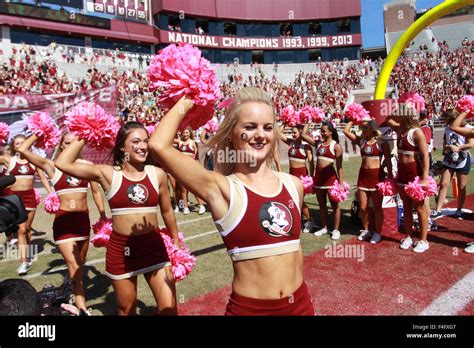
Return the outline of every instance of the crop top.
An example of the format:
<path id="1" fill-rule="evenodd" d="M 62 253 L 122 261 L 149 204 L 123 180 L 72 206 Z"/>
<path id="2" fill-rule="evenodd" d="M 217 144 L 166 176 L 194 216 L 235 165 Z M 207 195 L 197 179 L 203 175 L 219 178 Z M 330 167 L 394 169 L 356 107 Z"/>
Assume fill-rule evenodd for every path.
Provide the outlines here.
<path id="1" fill-rule="evenodd" d="M 36 169 L 34 165 L 28 162 L 26 164 L 22 164 L 18 162 L 18 158 L 16 156 L 12 156 L 14 157 L 11 157 L 10 164 L 8 170 L 8 174 L 10 175 L 14 175 L 17 179 L 18 177 L 27 178 L 34 178 L 35 173 Z"/>
<path id="2" fill-rule="evenodd" d="M 307 156 L 305 146 L 308 143 L 304 142 L 301 142 L 301 143 L 298 147 L 294 141 L 292 141 L 290 146 L 288 150 L 288 156 L 290 161 L 301 162 L 306 162 Z"/>
<path id="3" fill-rule="evenodd" d="M 416 129 L 417 128 L 414 128 L 409 130 L 406 134 L 401 136 L 398 140 L 398 153 L 406 154 L 411 155 L 417 154 L 419 151 L 418 147 L 415 144 L 413 136 Z"/>
<path id="4" fill-rule="evenodd" d="M 142 214 L 147 213 L 156 213 L 159 202 L 159 185 L 154 166 L 148 165 L 145 168 L 145 173 L 142 179 L 138 180 L 131 180 L 124 175 L 122 170 L 114 170 L 110 189 L 105 193 L 111 210 L 112 215 Z"/>
<path id="5" fill-rule="evenodd" d="M 322 142 L 319 144 L 316 151 L 317 159 L 323 159 L 330 162 L 334 162 L 334 161 L 336 157 L 335 153 L 335 149 L 336 141 L 332 140 L 330 144 L 326 145 Z"/>
<path id="6" fill-rule="evenodd" d="M 53 178 L 50 179 L 58 196 L 61 195 L 71 193 L 87 193 L 89 182 L 86 180 L 79 179 L 69 175 L 64 174 L 63 172 L 56 168 Z"/>
<path id="7" fill-rule="evenodd" d="M 230 187 L 230 198 L 229 209 L 225 216 L 214 222 L 225 243 L 228 253 L 233 261 L 239 261 L 259 258 L 295 252 L 300 249 L 301 214 L 299 204 L 300 198 L 290 174 L 275 172 L 280 182 L 278 193 L 270 196 L 262 195 L 254 191 L 233 174 L 227 177 Z"/>
<path id="8" fill-rule="evenodd" d="M 376 142 L 372 144 L 368 144 L 368 143 L 365 139 L 361 139 L 360 143 L 361 147 L 361 156 L 364 158 L 379 158 L 381 157 L 383 153 L 382 148 L 379 141 L 376 141 Z"/>

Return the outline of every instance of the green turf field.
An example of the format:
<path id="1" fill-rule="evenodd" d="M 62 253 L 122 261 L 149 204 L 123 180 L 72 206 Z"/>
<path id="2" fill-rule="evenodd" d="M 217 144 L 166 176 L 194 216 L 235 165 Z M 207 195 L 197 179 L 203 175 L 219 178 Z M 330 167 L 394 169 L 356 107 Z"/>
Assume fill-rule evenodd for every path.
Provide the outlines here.
<path id="1" fill-rule="evenodd" d="M 216 232 L 212 219 L 209 213 L 199 217 L 196 210 L 185 217 L 181 213 L 177 213 L 177 219 L 180 229 L 188 240 L 187 243 L 193 254 L 197 256 L 197 265 L 188 278 L 177 284 L 177 297 L 178 303 L 182 303 L 193 297 L 219 288 L 231 283 L 232 275 L 232 267 L 230 259 L 227 255 L 221 238 Z M 66 268 L 62 257 L 56 250 L 52 241 L 52 229 L 53 215 L 46 214 L 40 205 L 33 224 L 32 243 L 38 246 L 39 255 L 25 278 L 29 280 L 38 291 L 46 284 L 60 285 L 66 273 Z M 91 246 L 89 250 L 85 273 L 86 298 L 88 306 L 92 307 L 94 315 L 116 315 L 115 299 L 109 279 L 104 275 L 105 261 L 105 248 L 97 249 Z M 139 277 L 138 314 L 154 314 L 156 310 L 154 299 L 143 277 Z M 340 243 L 359 233 L 359 227 L 349 222 L 350 205 L 354 196 L 354 190 L 347 201 L 342 204 L 341 238 Z M 319 238 L 311 234 L 302 234 L 302 245 L 305 255 L 312 253 L 333 242 L 328 235 Z M 355 187 L 361 158 L 353 157 L 343 163 L 345 180 Z M 0 280 L 17 277 L 16 269 L 19 264 L 18 259 L 9 259 L 0 261 Z M 315 196 L 311 195 L 305 199 L 314 214 L 318 209 Z M 91 221 L 95 221 L 99 217 L 92 199 L 89 193 L 89 206 L 91 210 Z M 468 192 L 474 192 L 474 175 L 469 175 Z M 2 233 L 0 240 L 2 245 L 5 237 Z M 450 190 L 448 194 L 448 199 L 452 199 Z M 440 159 L 440 155 L 435 155 L 435 159 Z M 195 198 L 190 194 L 191 200 Z M 288 167 L 284 166 L 285 172 Z"/>

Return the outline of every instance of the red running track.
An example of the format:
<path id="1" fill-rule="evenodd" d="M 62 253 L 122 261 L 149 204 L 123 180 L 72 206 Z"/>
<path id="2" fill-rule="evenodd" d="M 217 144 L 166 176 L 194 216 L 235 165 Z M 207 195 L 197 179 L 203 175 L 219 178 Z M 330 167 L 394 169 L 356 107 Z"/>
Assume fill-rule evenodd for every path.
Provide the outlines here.
<path id="1" fill-rule="evenodd" d="M 365 242 L 359 242 L 355 237 L 339 245 L 354 250 L 355 246 L 364 247 L 363 258 L 351 257 L 339 258 L 326 256 L 328 250 L 324 249 L 305 257 L 305 279 L 312 297 L 317 315 L 416 315 L 431 304 L 436 298 L 474 269 L 474 255 L 464 253 L 463 249 L 467 242 L 474 241 L 474 214 L 465 214 L 463 221 L 450 217 L 444 217 L 437 220 L 439 230 L 429 233 L 430 250 L 420 255 L 410 250 L 399 249 L 399 240 L 403 238 L 402 234 L 386 236 L 380 243 L 375 245 Z M 231 290 L 230 285 L 214 291 L 194 298 L 180 306 L 180 315 L 223 315 Z M 457 315 L 474 315 L 474 302 L 470 302 Z M 465 208 L 474 211 L 474 193 L 466 198 Z M 445 207 L 455 207 L 455 202 L 451 202 Z"/>

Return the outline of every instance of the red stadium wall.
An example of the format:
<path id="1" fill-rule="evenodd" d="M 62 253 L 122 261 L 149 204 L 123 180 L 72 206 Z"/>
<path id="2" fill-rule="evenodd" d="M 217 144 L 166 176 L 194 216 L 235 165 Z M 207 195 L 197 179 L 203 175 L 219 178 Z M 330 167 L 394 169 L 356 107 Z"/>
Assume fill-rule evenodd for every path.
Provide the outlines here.
<path id="1" fill-rule="evenodd" d="M 181 0 L 152 0 L 152 10 L 154 15 L 162 11 L 175 12 L 196 16 L 212 18 L 243 20 L 276 21 L 281 20 L 285 21 L 292 20 L 326 19 L 333 18 L 356 17 L 361 16 L 361 7 L 360 0 L 257 0 L 201 0 L 197 1 Z"/>

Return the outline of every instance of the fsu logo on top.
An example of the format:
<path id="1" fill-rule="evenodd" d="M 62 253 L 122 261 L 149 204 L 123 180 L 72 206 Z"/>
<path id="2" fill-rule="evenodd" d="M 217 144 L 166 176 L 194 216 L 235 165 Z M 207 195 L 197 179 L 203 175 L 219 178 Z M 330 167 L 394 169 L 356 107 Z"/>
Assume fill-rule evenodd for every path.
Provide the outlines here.
<path id="1" fill-rule="evenodd" d="M 140 184 L 133 184 L 135 185 L 130 185 L 127 190 L 127 196 L 132 203 L 137 204 L 143 204 L 148 200 L 149 194 L 148 190 L 144 185 Z"/>
<path id="2" fill-rule="evenodd" d="M 326 153 L 326 149 L 323 147 L 321 147 L 318 151 L 319 155 L 324 155 Z"/>
<path id="3" fill-rule="evenodd" d="M 372 154 L 373 152 L 373 150 L 371 146 L 366 146 L 364 150 L 365 154 Z"/>
<path id="4" fill-rule="evenodd" d="M 263 229 L 269 236 L 276 237 L 290 236 L 292 228 L 293 222 L 291 213 L 288 207 L 278 202 L 270 202 L 262 205 L 259 211 L 259 222 Z"/>
<path id="5" fill-rule="evenodd" d="M 28 167 L 26 165 L 22 165 L 18 168 L 20 169 L 18 170 L 20 174 L 27 174 L 28 172 Z"/>
<path id="6" fill-rule="evenodd" d="M 71 176 L 67 176 L 66 179 L 67 184 L 70 186 L 76 187 L 80 185 L 81 181 L 81 180 Z"/>

